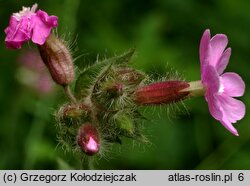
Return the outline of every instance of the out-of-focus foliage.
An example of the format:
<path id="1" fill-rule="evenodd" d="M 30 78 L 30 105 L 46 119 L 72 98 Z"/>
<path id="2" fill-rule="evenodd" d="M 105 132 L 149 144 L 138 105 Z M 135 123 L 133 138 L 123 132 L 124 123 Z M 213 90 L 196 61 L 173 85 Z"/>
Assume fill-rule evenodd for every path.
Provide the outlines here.
<path id="1" fill-rule="evenodd" d="M 176 70 L 188 80 L 199 80 L 199 56 L 198 51 L 199 41 L 204 30 L 210 27 L 212 34 L 223 33 L 229 37 L 229 45 L 232 49 L 232 56 L 227 71 L 234 71 L 240 74 L 245 81 L 247 87 L 250 82 L 249 72 L 250 24 L 250 2 L 242 0 L 235 1 L 225 0 L 211 0 L 207 1 L 195 0 L 147 0 L 143 1 L 129 0 L 120 1 L 116 0 L 99 1 L 95 0 L 37 0 L 39 8 L 59 17 L 59 23 L 58 34 L 72 42 L 77 41 L 75 56 L 84 55 L 75 62 L 79 69 L 94 62 L 97 57 L 102 58 L 122 53 L 132 47 L 136 47 L 137 53 L 133 66 L 146 72 L 158 75 L 165 75 Z M 143 145 L 126 139 L 122 145 L 114 145 L 105 158 L 95 162 L 95 168 L 100 169 L 250 169 L 250 118 L 248 112 L 243 120 L 236 124 L 240 137 L 233 136 L 218 122 L 209 115 L 207 104 L 204 99 L 200 97 L 185 101 L 185 106 L 181 105 L 175 109 L 175 115 L 169 113 L 167 107 L 142 109 L 143 114 L 149 119 L 145 122 L 145 132 L 152 144 Z M 0 0 L 1 35 L 0 60 L 0 169 L 58 169 L 79 168 L 70 154 L 65 154 L 57 145 L 56 129 L 53 114 L 60 104 L 64 102 L 65 98 L 59 86 L 52 93 L 43 95 L 23 84 L 19 81 L 21 63 L 17 60 L 24 50 L 14 51 L 5 49 L 4 42 L 5 35 L 3 31 L 7 25 L 11 14 L 20 10 L 22 6 L 30 6 L 35 2 L 30 0 Z M 249 109 L 250 104 L 250 96 L 247 88 L 245 95 L 241 98 Z M 34 44 L 30 43 L 26 48 L 32 48 Z"/>

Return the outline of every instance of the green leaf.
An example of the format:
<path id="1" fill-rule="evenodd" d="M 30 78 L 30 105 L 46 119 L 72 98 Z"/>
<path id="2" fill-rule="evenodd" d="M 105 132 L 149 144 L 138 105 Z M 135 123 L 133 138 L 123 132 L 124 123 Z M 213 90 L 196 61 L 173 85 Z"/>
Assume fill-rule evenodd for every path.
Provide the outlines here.
<path id="1" fill-rule="evenodd" d="M 102 62 L 107 62 L 107 61 L 111 63 L 119 65 L 120 64 L 126 64 L 130 61 L 132 57 L 135 52 L 135 48 L 132 48 L 123 54 L 119 56 L 116 56 L 105 60 Z"/>
<path id="2" fill-rule="evenodd" d="M 75 94 L 78 99 L 82 99 L 88 96 L 90 96 L 93 91 L 93 88 L 95 84 L 107 74 L 112 65 L 118 65 L 127 64 L 130 60 L 134 53 L 135 49 L 130 49 L 129 51 L 119 56 L 113 57 L 96 63 L 85 70 L 81 73 L 76 81 L 75 88 Z"/>

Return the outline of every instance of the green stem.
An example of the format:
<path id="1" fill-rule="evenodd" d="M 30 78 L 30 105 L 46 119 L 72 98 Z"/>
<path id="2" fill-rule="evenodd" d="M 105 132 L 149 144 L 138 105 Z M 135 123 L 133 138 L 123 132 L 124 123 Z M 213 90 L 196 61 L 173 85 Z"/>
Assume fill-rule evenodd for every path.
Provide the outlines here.
<path id="1" fill-rule="evenodd" d="M 67 84 L 66 86 L 62 87 L 64 88 L 65 95 L 69 98 L 71 102 L 76 103 L 77 101 L 70 88 Z"/>
<path id="2" fill-rule="evenodd" d="M 87 158 L 84 158 L 81 160 L 82 166 L 81 168 L 84 170 L 94 170 L 93 159 L 94 158 L 89 157 L 85 157 Z"/>

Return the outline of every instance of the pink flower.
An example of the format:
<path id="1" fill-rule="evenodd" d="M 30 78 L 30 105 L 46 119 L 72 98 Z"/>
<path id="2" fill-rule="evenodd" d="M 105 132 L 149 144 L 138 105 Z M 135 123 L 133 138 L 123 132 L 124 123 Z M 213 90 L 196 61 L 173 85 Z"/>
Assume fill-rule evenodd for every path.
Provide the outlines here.
<path id="1" fill-rule="evenodd" d="M 232 124 L 239 120 L 243 118 L 245 114 L 245 104 L 238 100 L 232 97 L 238 97 L 244 94 L 245 87 L 245 83 L 238 74 L 231 72 L 223 73 L 229 61 L 231 53 L 231 48 L 226 48 L 228 41 L 227 36 L 223 34 L 216 34 L 214 37 L 210 38 L 210 30 L 207 29 L 204 33 L 201 39 L 200 46 L 201 77 L 201 81 L 206 90 L 205 94 L 205 98 L 208 103 L 209 110 L 211 114 L 216 120 L 220 121 L 222 125 L 234 135 L 239 136 L 237 131 Z"/>
<path id="2" fill-rule="evenodd" d="M 55 16 L 50 16 L 45 12 L 41 10 L 35 11 L 37 7 L 37 4 L 35 4 L 30 8 L 23 7 L 23 10 L 18 13 L 14 13 L 11 17 L 10 20 L 9 25 L 5 30 L 6 35 L 5 42 L 7 48 L 16 49 L 17 49 L 21 48 L 22 44 L 30 40 L 30 39 L 35 43 L 41 45 L 43 45 L 47 38 L 50 34 L 52 28 L 57 27 L 57 22 L 58 18 Z"/>

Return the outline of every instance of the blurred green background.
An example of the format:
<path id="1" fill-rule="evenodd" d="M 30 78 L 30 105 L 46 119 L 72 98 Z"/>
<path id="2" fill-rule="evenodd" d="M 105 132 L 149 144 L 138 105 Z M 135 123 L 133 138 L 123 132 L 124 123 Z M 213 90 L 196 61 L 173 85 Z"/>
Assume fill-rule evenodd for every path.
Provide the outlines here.
<path id="1" fill-rule="evenodd" d="M 233 51 L 227 71 L 234 71 L 240 74 L 245 81 L 246 87 L 250 82 L 249 72 L 250 24 L 250 2 L 242 0 L 235 1 L 227 0 L 143 0 L 107 0 L 103 1 L 93 0 L 37 0 L 40 9 L 47 11 L 51 15 L 57 15 L 59 19 L 58 34 L 72 40 L 77 37 L 77 45 L 78 50 L 74 56 L 85 55 L 75 62 L 81 68 L 93 62 L 97 57 L 102 58 L 122 53 L 130 48 L 135 46 L 137 50 L 132 66 L 149 73 L 166 74 L 170 67 L 176 70 L 189 81 L 200 79 L 199 68 L 199 42 L 203 32 L 206 28 L 210 28 L 212 34 L 223 33 L 229 37 L 229 45 Z M 250 118 L 247 112 L 245 118 L 236 124 L 240 137 L 233 136 L 217 121 L 209 114 L 207 104 L 204 99 L 200 97 L 185 101 L 185 107 L 181 106 L 176 111 L 175 116 L 169 115 L 166 108 L 147 108 L 143 112 L 149 120 L 145 122 L 145 132 L 151 143 L 150 145 L 139 144 L 125 139 L 123 145 L 114 145 L 106 157 L 95 162 L 95 169 L 250 169 Z M 62 169 L 69 168 L 67 163 L 74 161 L 70 155 L 63 152 L 57 144 L 57 134 L 53 114 L 60 104 L 66 101 L 61 89 L 57 86 L 49 93 L 43 94 L 20 81 L 20 70 L 21 76 L 25 75 L 22 66 L 18 60 L 24 51 L 34 47 L 32 43 L 25 45 L 22 50 L 15 51 L 6 49 L 4 45 L 5 35 L 3 31 L 7 26 L 11 14 L 20 10 L 22 6 L 31 6 L 36 1 L 26 0 L 0 0 L 0 38 L 1 42 L 0 51 L 0 169 Z M 247 109 L 250 105 L 250 96 L 247 88 L 246 93 L 241 99 L 246 105 Z M 76 168 L 70 163 L 71 168 Z"/>

